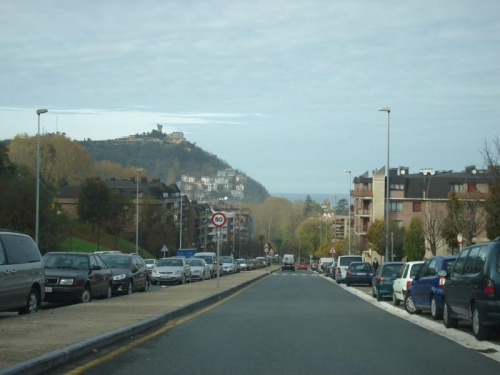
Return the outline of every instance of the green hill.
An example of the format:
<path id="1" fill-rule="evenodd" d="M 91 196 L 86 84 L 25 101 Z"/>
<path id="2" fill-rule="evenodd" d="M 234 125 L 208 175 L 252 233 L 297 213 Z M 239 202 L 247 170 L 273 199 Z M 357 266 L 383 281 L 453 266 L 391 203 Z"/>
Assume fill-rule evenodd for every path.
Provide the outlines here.
<path id="1" fill-rule="evenodd" d="M 145 168 L 149 178 L 159 178 L 167 184 L 174 183 L 180 180 L 183 173 L 199 178 L 203 176 L 215 177 L 219 170 L 224 170 L 231 167 L 227 162 L 223 161 L 216 156 L 205 151 L 189 141 L 173 142 L 166 139 L 162 133 L 160 138 L 156 132 L 141 136 L 137 135 L 134 141 L 126 140 L 113 140 L 99 141 L 85 140 L 78 143 L 84 147 L 94 161 L 108 160 L 126 166 L 132 165 Z M 244 202 L 263 202 L 269 195 L 266 189 L 259 183 L 246 175 Z"/>

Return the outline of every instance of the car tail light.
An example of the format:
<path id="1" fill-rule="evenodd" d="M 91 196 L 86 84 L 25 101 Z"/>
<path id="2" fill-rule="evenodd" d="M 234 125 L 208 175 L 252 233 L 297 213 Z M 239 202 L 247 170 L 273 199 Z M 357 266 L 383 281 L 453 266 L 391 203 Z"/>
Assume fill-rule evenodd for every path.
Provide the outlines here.
<path id="1" fill-rule="evenodd" d="M 349 270 L 347 270 L 346 274 L 348 275 L 352 275 L 352 272 Z"/>
<path id="2" fill-rule="evenodd" d="M 409 290 L 412 282 L 412 280 L 408 280 L 406 283 L 406 290 Z"/>
<path id="3" fill-rule="evenodd" d="M 439 287 L 441 290 L 444 286 L 446 279 L 446 277 L 442 276 L 440 276 L 439 283 Z"/>
<path id="4" fill-rule="evenodd" d="M 379 276 L 376 278 L 380 281 L 384 281 L 387 279 L 383 276 Z"/>
<path id="5" fill-rule="evenodd" d="M 337 269 L 337 273 L 340 274 L 341 274 L 341 269 L 339 266 Z"/>
<path id="6" fill-rule="evenodd" d="M 487 295 L 494 295 L 495 293 L 495 289 L 493 284 L 491 280 L 487 279 L 486 284 L 483 289 L 483 292 Z"/>

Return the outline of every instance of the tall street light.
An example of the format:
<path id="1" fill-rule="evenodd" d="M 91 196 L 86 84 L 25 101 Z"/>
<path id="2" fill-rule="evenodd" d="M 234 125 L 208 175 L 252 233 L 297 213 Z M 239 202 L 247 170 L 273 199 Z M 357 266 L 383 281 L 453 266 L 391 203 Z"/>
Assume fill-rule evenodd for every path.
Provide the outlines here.
<path id="1" fill-rule="evenodd" d="M 48 109 L 39 109 L 36 112 L 38 117 L 38 121 L 37 144 L 37 163 L 36 186 L 36 212 L 35 235 L 35 242 L 38 247 L 39 241 L 39 217 L 40 195 L 40 115 L 48 112 Z"/>
<path id="2" fill-rule="evenodd" d="M 390 239 L 389 220 L 389 213 L 390 193 L 389 172 L 389 168 L 390 134 L 390 114 L 391 110 L 390 107 L 381 107 L 378 111 L 387 112 L 388 117 L 387 138 L 387 152 L 386 175 L 386 196 L 385 213 L 386 229 L 385 252 L 384 260 L 389 262 L 389 243 Z"/>
<path id="3" fill-rule="evenodd" d="M 351 193 L 350 195 L 351 189 L 351 170 L 344 170 L 344 172 L 349 174 L 349 195 L 348 214 L 349 214 L 348 221 L 348 254 L 351 255 Z"/>
<path id="4" fill-rule="evenodd" d="M 138 247 L 139 239 L 139 172 L 143 171 L 145 169 L 140 168 L 136 170 L 136 242 L 135 251 L 138 255 L 138 253 L 139 245 Z"/>

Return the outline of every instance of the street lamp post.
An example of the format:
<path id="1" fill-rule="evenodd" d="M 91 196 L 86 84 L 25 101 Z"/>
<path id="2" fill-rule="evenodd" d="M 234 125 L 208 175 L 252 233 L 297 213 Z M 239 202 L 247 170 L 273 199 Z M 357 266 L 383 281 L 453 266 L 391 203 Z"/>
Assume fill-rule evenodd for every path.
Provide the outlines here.
<path id="1" fill-rule="evenodd" d="M 207 207 L 205 210 L 205 223 L 204 240 L 204 251 L 207 251 L 207 240 L 208 222 L 208 214 L 209 210 Z"/>
<path id="2" fill-rule="evenodd" d="M 389 248 L 390 234 L 389 227 L 390 229 L 389 222 L 389 214 L 390 192 L 389 174 L 389 170 L 390 140 L 390 114 L 391 110 L 390 107 L 381 107 L 378 111 L 387 112 L 388 116 L 387 137 L 387 152 L 386 175 L 386 197 L 385 214 L 386 226 L 385 255 L 384 260 L 387 261 L 389 260 Z"/>
<path id="3" fill-rule="evenodd" d="M 38 121 L 37 144 L 37 162 L 36 185 L 36 207 L 35 240 L 37 247 L 39 243 L 39 217 L 40 195 L 40 115 L 48 112 L 48 109 L 39 109 L 36 112 L 38 117 Z"/>
<path id="4" fill-rule="evenodd" d="M 349 174 L 349 195 L 348 214 L 348 254 L 351 255 L 351 193 L 350 195 L 351 189 L 351 170 L 344 170 L 344 172 Z"/>
<path id="5" fill-rule="evenodd" d="M 135 251 L 138 255 L 139 243 L 139 172 L 143 171 L 145 169 L 140 168 L 136 170 L 136 242 Z"/>

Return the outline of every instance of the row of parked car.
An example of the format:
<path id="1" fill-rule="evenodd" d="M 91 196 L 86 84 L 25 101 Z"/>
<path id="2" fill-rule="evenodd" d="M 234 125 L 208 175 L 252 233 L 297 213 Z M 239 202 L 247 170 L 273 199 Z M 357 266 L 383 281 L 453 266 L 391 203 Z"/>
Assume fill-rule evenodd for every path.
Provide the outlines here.
<path id="1" fill-rule="evenodd" d="M 0 231 L 0 311 L 17 311 L 21 314 L 35 313 L 43 301 L 52 302 L 88 302 L 95 298 L 109 298 L 116 295 L 148 291 L 150 284 L 167 283 L 182 283 L 201 280 L 238 272 L 242 269 L 247 270 L 265 267 L 265 261 L 258 259 L 249 260 L 243 259 L 235 260 L 231 257 L 222 257 L 216 262 L 216 253 L 196 253 L 193 258 L 187 260 L 184 256 L 165 258 L 159 260 L 151 259 L 145 260 L 137 254 L 126 254 L 119 251 L 103 251 L 94 253 L 72 252 L 49 252 L 42 256 L 32 237 L 16 232 Z"/>
<path id="2" fill-rule="evenodd" d="M 348 285 L 355 284 L 370 284 L 372 296 L 380 301 L 384 298 L 391 298 L 394 305 L 403 304 L 406 311 L 411 314 L 419 314 L 424 311 L 429 312 L 433 319 L 442 321 L 447 328 L 456 328 L 460 320 L 471 322 L 474 335 L 479 341 L 488 338 L 492 331 L 491 326 L 500 326 L 500 237 L 492 241 L 475 244 L 465 249 L 458 255 L 434 256 L 424 261 L 404 262 L 384 262 L 375 272 L 369 263 L 356 261 L 351 263 L 347 268 L 346 275 L 343 281 Z"/>

